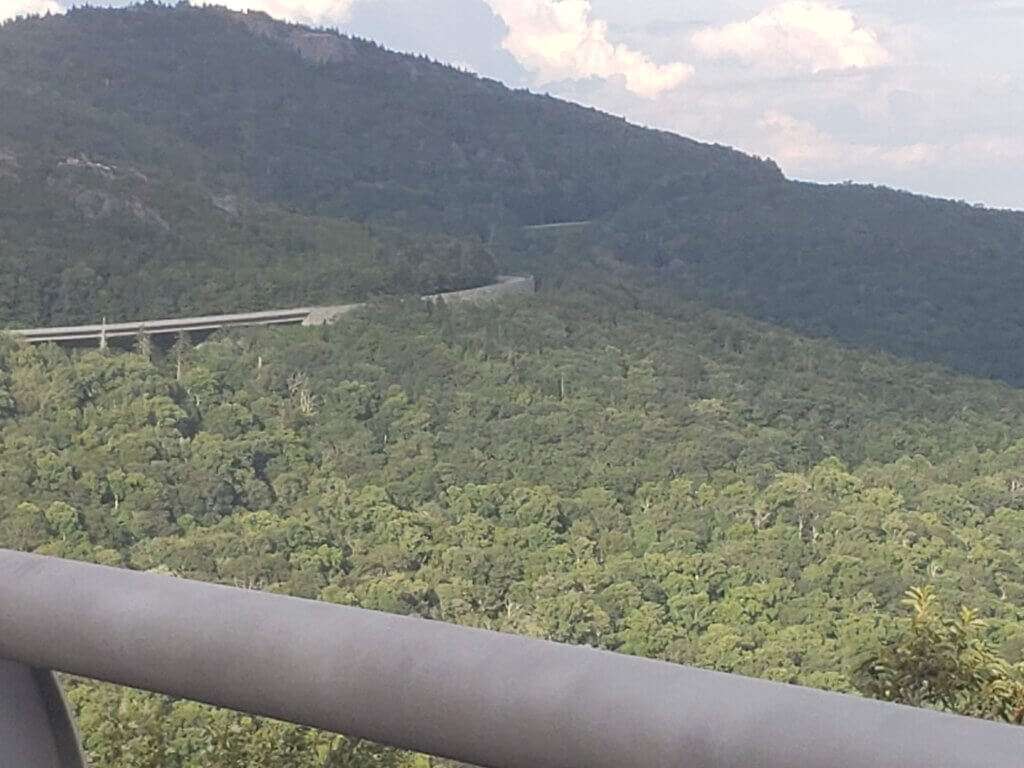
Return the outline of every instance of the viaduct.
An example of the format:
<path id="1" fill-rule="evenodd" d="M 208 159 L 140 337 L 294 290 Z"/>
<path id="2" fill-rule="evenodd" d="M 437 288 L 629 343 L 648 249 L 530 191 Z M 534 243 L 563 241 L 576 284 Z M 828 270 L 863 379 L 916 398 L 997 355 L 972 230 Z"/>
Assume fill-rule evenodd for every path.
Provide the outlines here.
<path id="1" fill-rule="evenodd" d="M 365 302 L 341 305 L 302 307 L 298 308 L 180 318 L 60 327 L 51 327 L 9 330 L 8 333 L 29 343 L 70 343 L 95 342 L 104 348 L 109 341 L 120 338 L 132 338 L 142 334 L 156 337 L 177 335 L 182 333 L 199 334 L 235 327 L 289 325 L 316 326 L 331 324 L 346 314 L 364 307 Z M 531 276 L 498 276 L 493 284 L 464 290 L 422 296 L 423 301 L 442 301 L 449 303 L 482 302 L 510 295 L 534 293 L 536 280 Z"/>

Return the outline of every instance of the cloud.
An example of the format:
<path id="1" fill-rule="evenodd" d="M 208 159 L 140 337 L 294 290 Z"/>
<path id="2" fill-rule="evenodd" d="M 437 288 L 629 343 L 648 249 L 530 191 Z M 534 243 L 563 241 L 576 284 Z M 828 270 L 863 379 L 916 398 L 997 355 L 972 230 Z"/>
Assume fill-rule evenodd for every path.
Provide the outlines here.
<path id="1" fill-rule="evenodd" d="M 845 169 L 867 166 L 908 167 L 932 164 L 941 159 L 947 148 L 932 143 L 920 143 L 890 146 L 843 141 L 822 131 L 812 124 L 776 110 L 769 110 L 760 117 L 759 125 L 770 155 L 784 167 L 798 173 L 809 170 L 832 169 Z"/>
<path id="2" fill-rule="evenodd" d="M 961 165 L 968 165 L 981 161 L 996 161 L 1002 163 L 1024 163 L 1024 138 L 986 135 L 971 135 L 955 143 L 951 148 Z"/>
<path id="3" fill-rule="evenodd" d="M 48 13 L 62 13 L 64 9 L 52 0 L 0 0 L 0 22 L 20 16 L 41 15 Z"/>
<path id="4" fill-rule="evenodd" d="M 697 50 L 711 58 L 734 58 L 778 69 L 807 69 L 815 73 L 829 70 L 862 69 L 875 67 L 888 63 L 892 57 L 881 44 L 875 32 L 860 25 L 851 12 L 816 0 L 788 0 L 763 11 L 749 20 L 701 30 L 693 35 L 692 41 Z"/>
<path id="5" fill-rule="evenodd" d="M 213 4 L 222 5 L 237 11 L 249 10 L 265 12 L 274 18 L 303 24 L 333 26 L 348 19 L 352 7 L 357 0 L 214 0 Z"/>
<path id="6" fill-rule="evenodd" d="M 590 0 L 485 0 L 504 21 L 509 29 L 502 46 L 545 82 L 594 77 L 605 79 L 622 77 L 629 92 L 651 98 L 679 87 L 693 75 L 693 67 L 680 62 L 657 64 L 645 54 L 609 40 L 607 22 L 593 18 Z"/>
<path id="7" fill-rule="evenodd" d="M 1024 162 L 1024 140 L 1016 136 L 980 133 L 972 133 L 942 141 L 889 145 L 844 141 L 821 130 L 812 124 L 780 111 L 770 110 L 762 114 L 758 123 L 764 149 L 787 170 L 797 173 L 831 173 L 869 169 L 908 170 L 926 168 L 956 167 L 974 170 Z"/>

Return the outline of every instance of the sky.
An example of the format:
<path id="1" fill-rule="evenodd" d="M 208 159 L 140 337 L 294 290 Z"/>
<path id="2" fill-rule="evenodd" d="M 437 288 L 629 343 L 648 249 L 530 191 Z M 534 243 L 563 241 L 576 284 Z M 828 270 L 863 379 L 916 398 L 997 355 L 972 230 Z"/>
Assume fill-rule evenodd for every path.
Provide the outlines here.
<path id="1" fill-rule="evenodd" d="M 504 82 L 596 107 L 636 122 L 774 159 L 791 178 L 823 182 L 860 181 L 993 206 L 1024 210 L 1024 0 L 535 0 L 222 0 L 222 4 L 371 38 L 394 50 L 418 52 Z M 26 13 L 59 12 L 66 0 L 0 0 L 0 18 Z"/>

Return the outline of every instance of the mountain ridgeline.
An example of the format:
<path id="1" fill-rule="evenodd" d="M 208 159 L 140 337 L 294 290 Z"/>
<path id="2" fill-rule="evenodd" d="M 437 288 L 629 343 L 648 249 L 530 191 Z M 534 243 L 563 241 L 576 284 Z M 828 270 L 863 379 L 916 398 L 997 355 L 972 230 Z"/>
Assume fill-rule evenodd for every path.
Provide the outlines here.
<path id="1" fill-rule="evenodd" d="M 556 263 L 531 265 L 541 273 L 570 269 L 580 260 L 611 258 L 657 271 L 682 294 L 798 329 L 1018 383 L 1024 381 L 1024 326 L 1016 307 L 1024 285 L 1024 214 L 993 211 L 860 185 L 820 186 L 787 181 L 772 162 L 627 123 L 615 117 L 524 91 L 343 35 L 277 22 L 262 14 L 148 4 L 124 10 L 78 9 L 63 17 L 20 20 L 0 27 L 0 241 L 2 317 L 9 322 L 68 321 L 126 310 L 111 299 L 143 285 L 132 313 L 248 309 L 268 301 L 338 299 L 374 293 L 462 287 L 497 266 L 513 270 L 521 254 L 500 242 L 519 225 L 595 219 L 592 235 Z M 398 258 L 387 242 L 375 248 L 352 220 L 463 238 Z M 226 275 L 234 268 L 255 276 L 251 285 L 234 285 Z"/>
<path id="2" fill-rule="evenodd" d="M 421 58 L 391 53 L 369 42 L 277 22 L 262 14 L 182 7 L 139 6 L 125 12 L 80 9 L 63 18 L 11 24 L 0 38 L 0 59 L 8 84 L 16 90 L 43 88 L 63 104 L 77 103 L 165 138 L 202 152 L 202 173 L 234 180 L 257 199 L 282 203 L 313 213 L 374 217 L 386 214 L 426 226 L 490 225 L 503 220 L 520 225 L 593 218 L 614 212 L 646 191 L 653 180 L 678 183 L 687 178 L 695 191 L 706 177 L 780 180 L 776 167 L 721 147 L 711 147 L 667 133 L 644 130 L 598 112 L 507 87 Z M 138 151 L 102 131 L 85 138 L 72 126 L 58 141 L 75 140 L 83 151 L 138 162 Z M 26 138 L 38 141 L 31 124 Z"/>

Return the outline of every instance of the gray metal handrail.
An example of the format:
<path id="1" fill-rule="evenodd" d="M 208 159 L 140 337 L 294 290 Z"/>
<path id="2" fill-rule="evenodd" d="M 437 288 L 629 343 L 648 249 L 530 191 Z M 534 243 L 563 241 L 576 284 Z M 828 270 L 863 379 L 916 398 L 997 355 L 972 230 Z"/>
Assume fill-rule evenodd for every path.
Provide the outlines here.
<path id="1" fill-rule="evenodd" d="M 0 656 L 40 669 L 52 669 L 298 723 L 408 749 L 496 768 L 917 768 L 1021 768 L 1024 764 L 1024 729 L 571 646 L 257 592 L 0 550 Z"/>
<path id="2" fill-rule="evenodd" d="M 72 719 L 53 673 L 44 670 L 32 669 L 12 661 L 0 660 L 0 768 L 82 768 L 84 761 Z"/>

